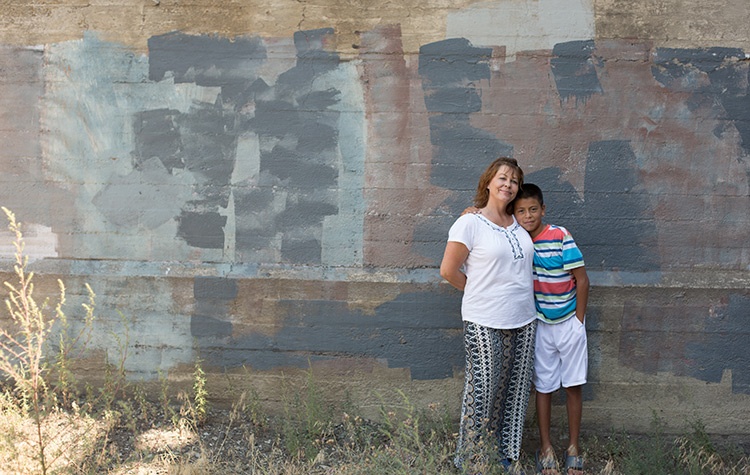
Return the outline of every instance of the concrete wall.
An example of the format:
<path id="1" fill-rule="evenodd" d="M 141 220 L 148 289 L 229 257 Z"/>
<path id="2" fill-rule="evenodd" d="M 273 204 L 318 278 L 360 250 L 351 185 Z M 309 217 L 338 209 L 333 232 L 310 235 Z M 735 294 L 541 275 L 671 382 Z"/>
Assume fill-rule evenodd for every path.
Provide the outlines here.
<path id="1" fill-rule="evenodd" d="M 130 377 L 151 382 L 163 374 L 176 381 L 185 380 L 199 354 L 211 377 L 210 391 L 220 399 L 251 385 L 264 400 L 279 399 L 279 385 L 309 368 L 335 398 L 348 392 L 366 407 L 397 398 L 401 388 L 416 403 L 440 402 L 458 410 L 463 365 L 459 294 L 440 281 L 437 268 L 450 224 L 470 201 L 479 172 L 497 155 L 512 155 L 546 192 L 549 220 L 569 227 L 582 248 L 593 285 L 589 316 L 591 368 L 584 413 L 586 427 L 647 429 L 655 412 L 672 428 L 699 417 L 711 432 L 743 434 L 750 428 L 750 290 L 750 97 L 749 92 L 750 8 L 746 0 L 503 0 L 497 1 L 441 0 L 374 3 L 361 0 L 258 0 L 251 2 L 199 0 L 67 0 L 32 3 L 5 0 L 0 15 L 0 201 L 23 221 L 40 292 L 54 294 L 56 277 L 65 279 L 72 303 L 81 298 L 85 281 L 97 292 L 97 320 L 92 348 L 116 353 L 118 337 L 127 342 Z M 11 257 L 10 235 L 5 232 L 2 256 Z"/>

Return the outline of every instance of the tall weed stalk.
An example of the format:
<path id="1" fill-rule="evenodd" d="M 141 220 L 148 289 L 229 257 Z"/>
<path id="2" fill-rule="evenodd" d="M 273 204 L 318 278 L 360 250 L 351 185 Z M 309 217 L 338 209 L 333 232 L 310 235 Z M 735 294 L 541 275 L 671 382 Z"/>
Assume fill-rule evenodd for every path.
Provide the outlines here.
<path id="1" fill-rule="evenodd" d="M 62 309 L 65 302 L 65 285 L 58 278 L 59 300 L 52 311 L 47 298 L 40 305 L 34 297 L 34 272 L 27 272 L 28 258 L 24 253 L 25 245 L 20 225 L 11 211 L 2 206 L 9 223 L 8 228 L 14 236 L 14 271 L 16 282 L 4 282 L 8 292 L 5 304 L 11 321 L 9 326 L 0 328 L 0 373 L 8 383 L 12 383 L 16 396 L 20 398 L 22 410 L 29 412 L 34 424 L 34 443 L 39 472 L 46 475 L 51 465 L 61 454 L 59 450 L 54 453 L 48 453 L 52 439 L 57 435 L 61 435 L 63 430 L 54 433 L 46 430 L 45 421 L 48 414 L 56 408 L 56 396 L 49 386 L 48 376 L 55 365 L 63 395 L 65 399 L 73 379 L 66 363 L 66 356 L 76 339 L 61 339 L 56 365 L 47 358 L 51 332 L 57 321 L 67 328 L 67 321 Z M 93 319 L 95 294 L 87 284 L 89 302 L 84 304 L 87 323 Z"/>

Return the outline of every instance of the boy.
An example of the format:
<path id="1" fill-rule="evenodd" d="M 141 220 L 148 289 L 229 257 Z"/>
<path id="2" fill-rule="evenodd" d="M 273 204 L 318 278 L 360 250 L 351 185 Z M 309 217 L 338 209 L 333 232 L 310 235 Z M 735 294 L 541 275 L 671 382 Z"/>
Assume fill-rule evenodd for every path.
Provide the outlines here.
<path id="1" fill-rule="evenodd" d="M 534 292 L 539 320 L 535 348 L 534 382 L 536 389 L 536 406 L 540 439 L 540 448 L 536 455 L 536 472 L 545 475 L 555 475 L 559 474 L 550 435 L 551 406 L 552 394 L 562 386 L 566 391 L 569 438 L 564 467 L 567 475 L 583 475 L 583 460 L 579 451 L 579 437 L 582 409 L 582 385 L 586 383 L 587 367 L 587 341 L 584 320 L 588 299 L 589 283 L 582 255 L 571 235 L 565 228 L 543 223 L 545 208 L 541 189 L 533 184 L 525 183 L 514 201 L 514 217 L 530 235 L 534 243 Z"/>

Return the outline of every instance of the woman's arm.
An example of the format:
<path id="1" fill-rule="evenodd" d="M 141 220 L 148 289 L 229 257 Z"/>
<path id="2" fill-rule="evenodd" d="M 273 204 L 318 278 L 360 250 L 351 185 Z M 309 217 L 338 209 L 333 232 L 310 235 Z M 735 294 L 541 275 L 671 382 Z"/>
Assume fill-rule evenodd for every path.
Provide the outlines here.
<path id="1" fill-rule="evenodd" d="M 460 270 L 469 255 L 469 249 L 462 243 L 453 241 L 449 241 L 446 246 L 442 262 L 440 268 L 440 275 L 453 286 L 459 290 L 464 290 L 466 283 L 466 275 Z"/>

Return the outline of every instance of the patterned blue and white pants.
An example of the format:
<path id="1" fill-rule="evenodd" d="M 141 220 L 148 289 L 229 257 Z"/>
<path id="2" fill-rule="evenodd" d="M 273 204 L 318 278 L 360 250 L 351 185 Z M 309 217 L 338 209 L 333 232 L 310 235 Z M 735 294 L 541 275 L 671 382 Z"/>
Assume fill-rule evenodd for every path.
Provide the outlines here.
<path id="1" fill-rule="evenodd" d="M 534 359 L 534 345 L 537 321 L 535 321 L 525 326 L 515 329 L 493 329 L 470 322 L 464 322 L 464 338 L 466 357 L 465 382 L 455 465 L 461 469 L 465 461 L 474 463 L 479 457 L 483 457 L 481 440 L 495 440 L 501 458 L 515 460 L 519 458 L 523 431 L 530 390 Z"/>

